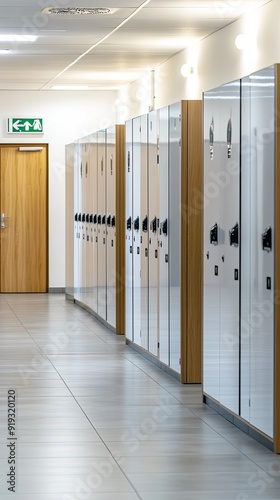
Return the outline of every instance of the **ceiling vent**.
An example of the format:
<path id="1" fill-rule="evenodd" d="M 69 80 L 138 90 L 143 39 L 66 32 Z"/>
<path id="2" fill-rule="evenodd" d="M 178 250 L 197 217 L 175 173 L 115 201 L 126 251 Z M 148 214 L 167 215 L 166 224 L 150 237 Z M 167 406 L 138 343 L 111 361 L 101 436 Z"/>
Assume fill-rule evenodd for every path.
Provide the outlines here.
<path id="1" fill-rule="evenodd" d="M 47 7 L 49 8 L 45 8 L 42 12 L 43 14 L 56 15 L 93 15 L 108 14 L 112 13 L 112 9 L 106 8 L 85 8 L 71 7 L 63 8 Z"/>

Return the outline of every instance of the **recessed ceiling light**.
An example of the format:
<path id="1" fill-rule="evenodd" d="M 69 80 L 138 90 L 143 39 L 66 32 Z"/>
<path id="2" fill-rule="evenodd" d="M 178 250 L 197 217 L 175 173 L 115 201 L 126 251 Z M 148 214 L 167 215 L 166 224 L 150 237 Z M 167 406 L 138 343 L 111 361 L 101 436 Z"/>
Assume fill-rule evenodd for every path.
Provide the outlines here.
<path id="1" fill-rule="evenodd" d="M 51 87 L 51 89 L 56 90 L 89 90 L 90 88 L 89 86 L 83 85 L 55 85 Z"/>
<path id="2" fill-rule="evenodd" d="M 37 40 L 37 36 L 31 35 L 20 35 L 9 34 L 5 35 L 0 35 L 0 42 L 33 42 Z"/>
<path id="3" fill-rule="evenodd" d="M 89 15 L 108 14 L 112 13 L 112 9 L 106 8 L 88 8 L 68 7 L 64 8 L 46 7 L 42 12 L 43 14 L 54 15 Z"/>

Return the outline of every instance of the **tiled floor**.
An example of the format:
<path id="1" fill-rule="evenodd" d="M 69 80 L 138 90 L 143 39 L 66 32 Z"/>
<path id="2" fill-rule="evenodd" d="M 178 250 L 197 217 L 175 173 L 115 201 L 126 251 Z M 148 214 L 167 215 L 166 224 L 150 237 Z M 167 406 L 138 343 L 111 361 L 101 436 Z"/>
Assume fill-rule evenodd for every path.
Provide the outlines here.
<path id="1" fill-rule="evenodd" d="M 201 403 L 201 388 L 197 386 L 183 386 L 126 346 L 122 337 L 115 336 L 85 311 L 65 299 L 63 295 L 0 295 L 0 439 L 0 499 L 24 500 L 280 500 L 280 458 L 251 439 Z M 17 392 L 16 411 L 16 494 L 9 491 L 7 481 L 9 469 L 10 443 L 7 420 L 8 408 L 7 393 L 9 389 Z"/>

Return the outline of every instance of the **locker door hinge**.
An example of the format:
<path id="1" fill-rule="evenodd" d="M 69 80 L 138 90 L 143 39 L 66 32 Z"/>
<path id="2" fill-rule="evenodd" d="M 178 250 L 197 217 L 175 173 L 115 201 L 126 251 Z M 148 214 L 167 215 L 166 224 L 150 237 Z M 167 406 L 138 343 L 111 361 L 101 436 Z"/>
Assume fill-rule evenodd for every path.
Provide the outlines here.
<path id="1" fill-rule="evenodd" d="M 158 350 L 160 347 L 160 343 L 158 341 Z"/>
<path id="2" fill-rule="evenodd" d="M 251 400 L 249 398 L 249 407 L 251 407 Z"/>
<path id="3" fill-rule="evenodd" d="M 179 364 L 181 367 L 181 358 L 179 358 Z"/>

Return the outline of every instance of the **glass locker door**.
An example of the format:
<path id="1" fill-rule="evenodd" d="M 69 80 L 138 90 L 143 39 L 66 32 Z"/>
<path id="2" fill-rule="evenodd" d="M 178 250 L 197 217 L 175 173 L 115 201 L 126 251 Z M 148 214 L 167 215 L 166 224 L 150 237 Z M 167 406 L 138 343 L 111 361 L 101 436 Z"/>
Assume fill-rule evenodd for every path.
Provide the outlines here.
<path id="1" fill-rule="evenodd" d="M 220 288 L 220 376 L 220 404 L 237 414 L 239 413 L 239 274 L 239 240 L 240 224 L 239 220 L 240 192 L 240 93 L 240 79 L 220 87 L 220 169 L 211 177 L 219 190 L 220 208 L 220 242 L 219 246 L 220 252 L 219 276 Z"/>
<path id="2" fill-rule="evenodd" d="M 107 183 L 106 187 L 107 189 L 107 321 L 111 326 L 116 327 L 116 247 L 115 230 L 116 232 L 115 224 L 116 202 L 115 198 L 116 192 L 116 138 L 115 127 L 107 128 Z"/>
<path id="3" fill-rule="evenodd" d="M 159 217 L 160 221 L 159 230 L 159 317 L 159 360 L 168 365 L 170 365 L 169 308 L 169 209 L 169 158 L 168 154 L 169 138 L 169 112 L 168 107 L 159 110 Z"/>
<path id="4" fill-rule="evenodd" d="M 140 227 L 141 205 L 141 117 L 133 118 L 133 254 L 133 323 L 134 341 L 137 345 L 141 345 L 141 266 L 140 243 L 141 234 Z"/>
<path id="5" fill-rule="evenodd" d="M 169 282 L 170 304 L 170 367 L 178 373 L 181 373 L 181 323 L 180 319 L 181 303 L 180 297 L 181 291 L 181 102 L 169 106 L 169 130 L 170 134 L 169 139 L 169 222 Z"/>
<path id="6" fill-rule="evenodd" d="M 149 222 L 150 226 L 149 231 L 149 316 L 149 350 L 153 355 L 158 356 L 158 295 L 159 273 L 159 261 L 158 257 L 159 249 L 158 244 L 159 222 L 159 202 L 158 198 L 159 194 L 159 167 L 158 163 L 159 159 L 158 154 L 158 112 L 154 111 L 149 114 L 149 124 L 148 128 L 149 140 L 149 158 L 148 162 L 149 166 Z"/>
<path id="7" fill-rule="evenodd" d="M 102 319 L 106 320 L 106 155 L 106 131 L 104 130 L 98 132 L 98 305 L 97 310 L 98 314 Z"/>
<path id="8" fill-rule="evenodd" d="M 148 136 L 147 138 L 148 130 L 148 116 L 144 114 L 141 118 L 140 146 L 141 150 L 140 154 L 141 160 L 141 179 L 140 183 L 141 199 L 140 229 L 141 233 L 140 247 L 141 269 L 141 345 L 144 349 L 148 350 L 148 294 L 149 274 L 148 259 L 149 237 L 148 203 Z"/>
<path id="9" fill-rule="evenodd" d="M 132 161 L 132 120 L 126 121 L 126 290 L 125 323 L 125 331 L 127 339 L 133 341 L 133 278 L 132 241 L 132 220 L 133 216 L 132 209 L 132 170 L 133 166 Z"/>
<path id="10" fill-rule="evenodd" d="M 241 288 L 242 297 L 241 310 L 241 416 L 267 435 L 273 438 L 274 392 L 274 259 L 274 228 L 275 142 L 274 118 L 275 114 L 275 77 L 274 68 L 270 67 L 241 80 L 242 91 L 242 194 L 241 215 L 242 219 Z"/>
<path id="11" fill-rule="evenodd" d="M 222 234 L 220 230 L 220 190 L 219 186 L 215 180 L 219 174 L 221 169 L 220 160 L 220 144 L 221 140 L 220 131 L 220 93 L 219 89 L 215 89 L 204 94 L 204 191 L 203 195 L 204 199 L 204 266 L 203 329 L 203 391 L 209 396 L 219 401 L 220 397 L 220 317 L 220 288 L 219 275 L 221 262 L 220 257 L 219 245 L 221 241 Z"/>

